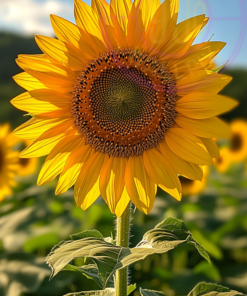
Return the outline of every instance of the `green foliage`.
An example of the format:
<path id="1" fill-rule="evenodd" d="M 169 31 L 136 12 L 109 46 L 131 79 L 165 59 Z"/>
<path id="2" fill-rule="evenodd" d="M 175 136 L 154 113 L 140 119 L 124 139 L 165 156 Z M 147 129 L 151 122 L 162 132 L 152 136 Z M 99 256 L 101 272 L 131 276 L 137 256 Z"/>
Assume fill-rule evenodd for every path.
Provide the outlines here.
<path id="1" fill-rule="evenodd" d="M 70 293 L 63 296 L 115 296 L 116 294 L 115 295 L 115 290 L 112 288 L 108 288 L 104 290 L 94 291 L 88 291 L 82 292 Z"/>
<path id="2" fill-rule="evenodd" d="M 187 295 L 190 296 L 230 296 L 245 295 L 241 293 L 219 285 L 215 284 L 207 283 L 204 282 L 199 284 Z"/>
<path id="3" fill-rule="evenodd" d="M 45 264 L 43 258 L 36 258 L 32 254 L 14 253 L 10 254 L 2 253 L 0 257 L 0 295 L 9 296 L 18 296 L 24 292 L 30 293 L 36 291 L 40 287 L 42 282 L 49 274 L 49 270 Z M 5 285 L 2 284 L 5 283 Z"/>
<path id="4" fill-rule="evenodd" d="M 135 248 L 127 248 L 116 246 L 105 241 L 98 231 L 85 231 L 71 236 L 71 240 L 61 242 L 53 248 L 51 252 L 47 257 L 46 261 L 52 269 L 52 277 L 65 268 L 67 270 L 75 271 L 94 279 L 101 288 L 105 289 L 108 281 L 113 276 L 116 271 L 129 266 L 130 265 L 144 259 L 149 255 L 165 253 L 184 243 L 189 243 L 196 247 L 199 252 L 205 259 L 209 260 L 207 253 L 192 237 L 188 229 L 184 223 L 175 218 L 169 218 L 158 224 L 155 228 L 145 233 L 140 243 Z M 85 273 L 84 267 L 73 267 L 67 264 L 77 257 L 89 258 L 96 264 L 94 265 L 90 264 L 90 266 Z M 98 270 L 98 274 L 96 271 L 96 265 Z"/>
<path id="5" fill-rule="evenodd" d="M 140 288 L 140 292 L 141 296 L 163 296 L 165 295 L 161 292 L 149 290 L 144 289 Z"/>
<path id="6" fill-rule="evenodd" d="M 81 292 L 70 293 L 65 295 L 63 296 L 114 296 L 116 295 L 115 291 L 116 290 L 112 288 L 108 288 L 104 290 L 91 291 Z M 136 285 L 130 285 L 129 287 L 128 285 L 127 295 L 128 295 L 136 289 Z"/>

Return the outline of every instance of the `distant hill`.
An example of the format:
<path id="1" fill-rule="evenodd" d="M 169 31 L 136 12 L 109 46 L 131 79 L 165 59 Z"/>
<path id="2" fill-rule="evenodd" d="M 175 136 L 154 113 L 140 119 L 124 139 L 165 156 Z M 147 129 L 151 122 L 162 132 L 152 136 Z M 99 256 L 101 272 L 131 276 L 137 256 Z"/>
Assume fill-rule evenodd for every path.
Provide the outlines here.
<path id="1" fill-rule="evenodd" d="M 27 120 L 23 116 L 24 113 L 14 108 L 9 102 L 12 98 L 21 93 L 23 89 L 16 85 L 12 78 L 16 74 L 23 71 L 16 65 L 15 60 L 19 54 L 34 54 L 41 53 L 35 42 L 33 37 L 29 38 L 3 32 L 0 32 L 0 100 L 1 104 L 0 113 L 0 122 L 10 122 L 14 128 Z M 236 98 L 241 102 L 240 106 L 228 114 L 223 117 L 229 120 L 236 117 L 243 117 L 247 118 L 247 70 L 239 69 L 231 69 L 225 73 L 233 77 L 233 81 L 221 92 L 224 94 Z"/>
<path id="2" fill-rule="evenodd" d="M 1 104 L 0 113 L 0 122 L 11 122 L 14 128 L 27 119 L 23 116 L 23 112 L 19 111 L 12 106 L 9 102 L 12 98 L 21 93 L 24 90 L 14 82 L 12 78 L 15 74 L 22 72 L 16 63 L 15 60 L 19 54 L 36 54 L 41 52 L 35 42 L 33 37 L 30 38 L 24 37 L 9 33 L 0 32 L 0 100 Z"/>

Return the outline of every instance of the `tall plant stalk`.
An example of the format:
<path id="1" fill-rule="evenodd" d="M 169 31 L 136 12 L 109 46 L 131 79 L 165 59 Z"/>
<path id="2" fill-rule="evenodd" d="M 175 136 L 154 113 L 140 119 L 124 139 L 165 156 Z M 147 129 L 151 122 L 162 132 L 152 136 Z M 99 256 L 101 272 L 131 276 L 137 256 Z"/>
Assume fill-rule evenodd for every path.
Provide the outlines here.
<path id="1" fill-rule="evenodd" d="M 120 218 L 117 218 L 117 228 L 116 226 L 117 231 L 116 240 L 116 244 L 117 246 L 128 247 L 129 245 L 130 220 L 132 218 L 130 217 L 131 211 L 131 203 L 129 203 L 126 209 L 123 214 Z M 116 272 L 116 280 L 115 282 L 116 296 L 127 296 L 128 273 L 128 270 L 129 269 L 125 268 Z"/>

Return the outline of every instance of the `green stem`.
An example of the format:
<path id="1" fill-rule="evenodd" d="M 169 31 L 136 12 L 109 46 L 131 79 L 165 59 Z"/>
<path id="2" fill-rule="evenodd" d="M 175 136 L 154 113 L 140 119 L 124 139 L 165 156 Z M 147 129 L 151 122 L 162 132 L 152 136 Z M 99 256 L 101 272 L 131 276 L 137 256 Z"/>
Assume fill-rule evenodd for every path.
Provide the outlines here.
<path id="1" fill-rule="evenodd" d="M 117 246 L 128 247 L 129 243 L 130 220 L 131 206 L 131 204 L 129 203 L 126 209 L 123 214 L 120 218 L 117 218 L 117 227 L 116 244 Z M 128 269 L 124 268 L 116 272 L 116 283 L 115 281 L 116 296 L 127 296 L 128 273 Z"/>

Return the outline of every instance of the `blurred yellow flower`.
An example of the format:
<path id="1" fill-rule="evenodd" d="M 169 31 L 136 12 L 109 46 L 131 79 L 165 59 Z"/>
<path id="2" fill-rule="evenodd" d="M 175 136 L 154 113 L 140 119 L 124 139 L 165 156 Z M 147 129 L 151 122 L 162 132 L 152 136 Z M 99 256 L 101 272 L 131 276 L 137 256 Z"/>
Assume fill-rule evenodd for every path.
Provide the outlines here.
<path id="1" fill-rule="evenodd" d="M 19 169 L 18 172 L 18 176 L 27 176 L 35 173 L 37 169 L 38 163 L 38 159 L 36 158 L 18 158 Z M 24 142 L 24 148 L 25 148 L 31 144 L 33 142 L 26 140 Z"/>
<path id="2" fill-rule="evenodd" d="M 34 142 L 20 154 L 25 158 L 39 157 L 49 154 L 38 177 L 38 186 L 53 180 L 60 174 L 56 194 L 63 193 L 75 184 L 75 199 L 78 206 L 85 210 L 101 195 L 113 213 L 120 217 L 130 200 L 143 212 L 149 213 L 152 208 L 158 186 L 177 199 L 181 200 L 181 187 L 178 177 L 178 173 L 193 180 L 201 180 L 203 175 L 200 166 L 213 164 L 212 158 L 217 158 L 219 154 L 218 148 L 212 138 L 229 136 L 228 126 L 215 116 L 230 110 L 238 104 L 235 100 L 218 94 L 232 79 L 228 76 L 207 70 L 207 66 L 226 44 L 221 42 L 208 42 L 192 45 L 196 37 L 209 20 L 205 15 L 200 15 L 177 24 L 179 0 L 151 1 L 111 0 L 110 5 L 104 0 L 92 0 L 91 7 L 79 0 L 75 0 L 75 17 L 77 26 L 62 18 L 52 15 L 51 22 L 58 39 L 41 36 L 36 36 L 36 42 L 44 54 L 38 55 L 19 55 L 17 63 L 25 72 L 14 76 L 15 81 L 28 91 L 12 100 L 12 105 L 35 116 L 17 129 L 15 134 Z"/>
<path id="3" fill-rule="evenodd" d="M 201 181 L 195 180 L 191 180 L 182 176 L 179 177 L 181 183 L 182 189 L 182 193 L 187 196 L 188 195 L 192 195 L 201 193 L 204 189 L 207 184 L 208 180 L 209 172 L 209 167 L 207 166 L 203 166 L 203 178 Z"/>
<path id="4" fill-rule="evenodd" d="M 242 119 L 238 119 L 233 121 L 230 125 L 231 131 L 231 135 L 229 151 L 229 157 L 231 162 L 240 162 L 246 160 L 247 156 L 247 121 L 246 121 Z"/>
<path id="5" fill-rule="evenodd" d="M 231 158 L 229 152 L 229 148 L 225 146 L 225 147 L 220 148 L 220 157 L 214 159 L 216 169 L 221 173 L 223 173 L 227 172 L 230 167 L 231 163 Z"/>
<path id="6" fill-rule="evenodd" d="M 3 125 L 0 125 L 0 203 L 4 198 L 4 197 L 12 194 L 12 189 L 10 189 L 16 185 L 14 178 L 18 170 L 18 156 L 19 152 L 12 149 L 18 143 L 18 139 L 10 133 L 10 127 L 7 123 Z"/>

